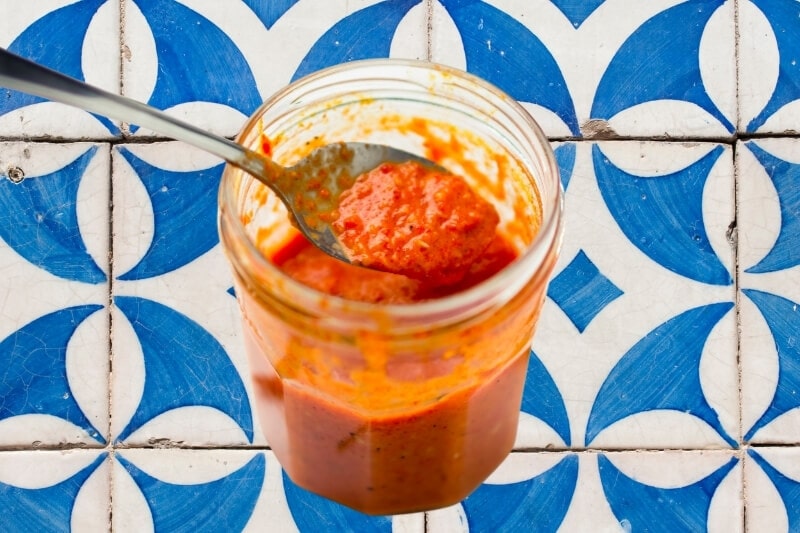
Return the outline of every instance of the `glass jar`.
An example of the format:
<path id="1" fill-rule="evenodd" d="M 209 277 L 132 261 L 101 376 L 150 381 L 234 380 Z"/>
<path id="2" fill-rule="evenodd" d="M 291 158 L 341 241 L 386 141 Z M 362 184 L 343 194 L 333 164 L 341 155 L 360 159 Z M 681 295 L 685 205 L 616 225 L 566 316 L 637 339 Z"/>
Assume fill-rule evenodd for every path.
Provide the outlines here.
<path id="1" fill-rule="evenodd" d="M 319 292 L 290 279 L 270 260 L 295 234 L 284 208 L 270 191 L 241 170 L 229 166 L 224 171 L 220 194 L 220 238 L 232 267 L 254 387 L 256 407 L 269 444 L 289 477 L 299 486 L 368 514 L 391 514 L 420 511 L 452 505 L 470 494 L 505 458 L 514 444 L 531 340 L 560 245 L 562 198 L 558 169 L 548 142 L 535 122 L 518 103 L 480 79 L 460 71 L 430 63 L 391 59 L 354 62 L 320 71 L 294 83 L 271 98 L 251 118 L 237 140 L 246 146 L 265 152 L 281 164 L 290 165 L 320 145 L 340 141 L 359 141 L 385 144 L 428 157 L 466 179 L 474 189 L 494 204 L 501 218 L 498 230 L 519 252 L 517 259 L 496 275 L 471 288 L 446 297 L 409 304 L 380 305 L 347 300 Z"/>

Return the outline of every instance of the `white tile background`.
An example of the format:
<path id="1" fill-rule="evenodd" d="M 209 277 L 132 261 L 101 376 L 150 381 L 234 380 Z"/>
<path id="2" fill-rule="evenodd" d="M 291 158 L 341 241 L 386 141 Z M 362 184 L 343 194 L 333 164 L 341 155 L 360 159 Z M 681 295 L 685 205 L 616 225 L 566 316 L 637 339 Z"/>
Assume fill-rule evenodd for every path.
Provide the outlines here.
<path id="1" fill-rule="evenodd" d="M 731 131 L 690 99 L 657 100 L 633 106 L 604 121 L 591 115 L 601 80 L 630 36 L 683 1 L 659 0 L 633 5 L 623 0 L 607 0 L 578 25 L 558 8 L 568 2 L 496 0 L 471 4 L 452 1 L 299 0 L 268 29 L 243 1 L 186 0 L 176 4 L 201 15 L 228 37 L 248 65 L 262 100 L 288 83 L 308 52 L 332 27 L 368 9 L 407 10 L 391 33 L 391 57 L 429 59 L 468 69 L 484 49 L 498 53 L 496 66 L 514 89 L 537 69 L 532 41 L 514 41 L 508 28 L 525 29 L 548 51 L 563 77 L 573 108 L 555 111 L 533 102 L 523 102 L 552 139 L 576 142 L 576 157 L 566 194 L 567 232 L 558 272 L 581 250 L 622 293 L 580 334 L 556 303 L 548 299 L 533 347 L 555 383 L 568 415 L 571 442 L 565 444 L 548 424 L 527 414 L 521 417 L 518 449 L 488 482 L 509 484 L 545 473 L 561 458 L 577 453 L 579 477 L 559 531 L 637 531 L 643 516 L 658 518 L 653 530 L 679 531 L 680 493 L 735 457 L 736 464 L 716 489 L 703 523 L 709 531 L 790 531 L 799 526 L 797 493 L 784 488 L 800 482 L 796 457 L 800 434 L 800 410 L 795 408 L 758 431 L 751 443 L 741 440 L 772 402 L 776 385 L 781 370 L 771 331 L 758 309 L 738 289 L 759 289 L 800 303 L 798 266 L 760 275 L 743 272 L 765 255 L 788 220 L 779 206 L 798 207 L 794 197 L 778 195 L 766 170 L 746 147 L 753 142 L 785 162 L 800 163 L 796 93 L 753 133 L 746 129 L 793 71 L 778 68 L 796 49 L 779 47 L 769 9 L 797 10 L 789 0 L 696 1 L 685 4 L 712 11 L 698 44 L 681 42 L 681 25 L 663 26 L 665 46 L 694 46 L 703 91 L 737 131 Z M 67 348 L 64 376 L 87 419 L 108 438 L 103 445 L 74 425 L 44 414 L 0 415 L 0 506 L 7 519 L 22 508 L 12 488 L 38 489 L 62 482 L 106 452 L 109 456 L 79 489 L 69 523 L 48 524 L 53 531 L 158 531 L 148 502 L 116 456 L 120 456 L 167 485 L 193 485 L 225 477 L 257 454 L 266 454 L 266 475 L 245 530 L 295 531 L 298 527 L 285 498 L 280 471 L 254 417 L 252 443 L 233 419 L 201 407 L 182 408 L 151 420 L 122 443 L 115 440 L 141 399 L 146 370 L 136 335 L 118 309 L 106 309 L 79 325 Z M 211 157 L 143 130 L 112 133 L 91 115 L 59 104 L 42 103 L 0 114 L 0 174 L 19 166 L 33 180 L 62 168 L 92 145 L 98 150 L 82 179 L 76 200 L 80 235 L 90 256 L 104 272 L 123 273 L 139 261 L 152 240 L 154 221 L 148 193 L 118 152 L 123 146 L 159 168 L 188 172 L 217 164 Z M 239 338 L 237 313 L 224 260 L 218 246 L 178 269 L 150 279 L 89 284 L 60 278 L 25 260 L 9 245 L 0 245 L 0 339 L 6 339 L 37 318 L 67 307 L 86 304 L 108 305 L 112 296 L 133 296 L 158 301 L 201 325 L 223 346 L 248 391 L 247 368 Z M 595 141 L 614 165 L 635 176 L 660 176 L 685 169 L 717 146 L 724 148 L 702 191 L 702 221 L 714 253 L 737 280 L 733 285 L 713 286 L 675 274 L 647 257 L 624 235 L 599 190 L 591 156 Z M 738 446 L 734 450 L 707 423 L 683 411 L 640 412 L 603 430 L 586 450 L 585 433 L 592 406 L 607 376 L 631 347 L 662 323 L 688 309 L 719 302 L 738 303 L 712 330 L 699 366 L 702 393 Z M 80 47 L 82 71 L 87 82 L 144 101 L 153 97 L 161 57 L 144 11 L 154 2 L 100 1 Z M 611 504 L 621 496 L 605 494 L 598 465 L 601 456 L 644 486 L 678 490 L 674 504 L 646 510 L 641 494 L 628 495 L 630 516 L 615 515 Z M 45 15 L 77 3 L 51 0 L 24 3 L 0 0 L 0 46 L 8 47 Z M 390 529 L 407 533 L 473 531 L 487 526 L 458 507 L 394 518 Z M 246 115 L 233 107 L 201 101 L 179 102 L 166 111 L 223 135 L 234 136 Z M 381 36 L 389 19 L 376 15 L 354 33 L 342 33 L 329 53 L 335 59 L 362 52 L 357 44 Z M 790 480 L 780 491 L 750 454 L 752 449 Z M 210 81 L 227 74 L 199 69 L 185 72 L 176 61 L 167 75 L 206 76 Z M 800 42 L 800 21 L 783 20 L 790 43 Z M 644 63 L 639 88 L 671 80 L 649 74 Z M 493 528 L 540 530 L 534 523 L 509 522 Z M 460 26 L 453 13 L 471 13 L 487 15 Z M 581 136 L 573 133 L 561 116 L 574 112 Z M 642 373 L 642 390 L 660 378 L 657 370 Z M 0 352 L 0 385 L 14 382 L 5 376 Z M 185 65 L 214 65 L 194 56 Z M 481 32 L 498 31 L 491 44 Z M 17 531 L 20 521 L 9 521 L 6 530 Z M 41 50 L 54 45 L 42 34 Z M 293 2 L 272 2 L 275 9 Z"/>

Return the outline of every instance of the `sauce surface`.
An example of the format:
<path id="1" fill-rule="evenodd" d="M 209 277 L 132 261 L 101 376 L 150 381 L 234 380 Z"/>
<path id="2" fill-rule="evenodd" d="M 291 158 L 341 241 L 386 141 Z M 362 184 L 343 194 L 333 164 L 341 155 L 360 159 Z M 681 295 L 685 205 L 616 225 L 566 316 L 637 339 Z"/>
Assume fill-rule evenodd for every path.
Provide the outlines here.
<path id="1" fill-rule="evenodd" d="M 285 273 L 297 281 L 324 293 L 352 300 L 374 303 L 393 304 L 409 303 L 414 301 L 420 289 L 420 282 L 401 275 L 358 267 L 338 260 L 323 252 L 309 242 L 302 236 L 298 235 L 272 259 Z"/>
<path id="2" fill-rule="evenodd" d="M 481 255 L 473 260 L 458 277 L 458 281 L 448 284 L 442 283 L 441 277 L 433 275 L 421 280 L 394 273 L 379 271 L 348 264 L 331 257 L 312 245 L 301 235 L 296 236 L 273 256 L 272 260 L 286 274 L 297 281 L 324 293 L 356 301 L 384 304 L 407 304 L 446 296 L 469 288 L 487 279 L 501 270 L 517 257 L 517 251 L 501 236 L 495 233 Z"/>
<path id="3" fill-rule="evenodd" d="M 428 168 L 417 162 L 410 161 L 402 163 L 386 163 L 358 177 L 350 188 L 341 195 L 337 212 L 332 224 L 334 230 L 353 263 L 374 269 L 403 275 L 430 285 L 451 285 L 461 280 L 494 239 L 499 217 L 493 205 L 475 192 L 462 177 Z"/>

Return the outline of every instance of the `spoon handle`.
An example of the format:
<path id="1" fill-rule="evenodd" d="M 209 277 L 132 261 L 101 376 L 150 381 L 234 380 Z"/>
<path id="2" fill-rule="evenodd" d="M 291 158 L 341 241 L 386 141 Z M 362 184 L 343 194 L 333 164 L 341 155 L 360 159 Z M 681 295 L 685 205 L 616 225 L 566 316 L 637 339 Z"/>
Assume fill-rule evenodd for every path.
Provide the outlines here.
<path id="1" fill-rule="evenodd" d="M 139 125 L 202 149 L 252 174 L 269 186 L 274 177 L 280 174 L 282 168 L 259 154 L 223 137 L 213 134 L 170 116 L 162 111 L 132 99 L 104 91 L 33 62 L 0 48 L 0 87 L 5 87 L 69 105 L 121 121 Z"/>

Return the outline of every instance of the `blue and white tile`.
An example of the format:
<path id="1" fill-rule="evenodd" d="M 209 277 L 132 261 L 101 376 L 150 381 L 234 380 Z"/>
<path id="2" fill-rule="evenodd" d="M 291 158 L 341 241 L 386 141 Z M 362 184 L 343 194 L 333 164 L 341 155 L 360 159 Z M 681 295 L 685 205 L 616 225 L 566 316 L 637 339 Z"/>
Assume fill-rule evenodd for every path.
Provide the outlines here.
<path id="1" fill-rule="evenodd" d="M 746 523 L 747 531 L 768 531 L 777 533 L 797 531 L 800 527 L 800 453 L 796 448 L 753 447 L 749 450 L 744 463 L 744 492 L 747 503 Z"/>
<path id="2" fill-rule="evenodd" d="M 118 451 L 115 455 L 113 470 L 113 496 L 114 506 L 112 529 L 116 531 L 242 531 L 251 519 L 263 487 L 267 472 L 274 464 L 268 464 L 264 452 L 256 451 L 228 450 L 131 449 Z"/>
<path id="3" fill-rule="evenodd" d="M 742 468 L 740 459 L 731 451 L 685 451 L 620 452 L 597 455 L 597 466 L 603 492 L 616 521 L 623 531 L 682 531 L 743 532 Z M 592 514 L 584 511 L 581 516 L 588 519 Z"/>
<path id="4" fill-rule="evenodd" d="M 63 73 L 111 92 L 118 93 L 120 61 L 119 2 L 104 0 L 85 0 L 78 2 L 67 0 L 51 0 L 25 3 L 23 7 L 17 0 L 1 0 L 0 5 L 0 46 Z M 0 135 L 13 138 L 78 139 L 112 138 L 120 134 L 118 122 L 95 116 L 72 107 L 17 92 L 0 89 Z"/>
<path id="5" fill-rule="evenodd" d="M 671 137 L 731 137 L 736 123 L 734 2 L 711 0 L 676 1 L 666 0 L 632 4 L 624 1 L 567 2 L 496 0 L 481 2 L 438 1 L 433 3 L 431 59 L 468 70 L 492 82 L 528 107 L 550 137 L 648 136 Z"/>
<path id="6" fill-rule="evenodd" d="M 567 192 L 567 236 L 532 351 L 516 453 L 463 504 L 428 514 L 427 531 L 540 530 L 583 531 L 691 530 L 732 531 L 794 531 L 800 528 L 798 452 L 800 437 L 797 304 L 800 300 L 796 183 L 800 154 L 797 140 L 761 138 L 797 134 L 798 6 L 793 0 L 514 1 L 398 0 L 284 0 L 269 2 L 46 0 L 24 3 L 0 0 L 0 44 L 109 90 L 122 92 L 224 135 L 233 136 L 256 105 L 295 78 L 328 65 L 369 57 L 430 58 L 483 75 L 524 102 L 551 137 L 595 139 L 614 136 L 663 139 L 657 142 L 564 143 L 555 145 Z M 211 225 L 215 189 L 219 162 L 183 145 L 154 143 L 147 132 L 123 127 L 141 139 L 115 147 L 74 141 L 114 139 L 122 134 L 119 125 L 84 112 L 11 94 L 0 106 L 0 139 L 67 139 L 69 143 L 0 142 L 0 199 L 0 399 L 0 502 L 7 530 L 130 530 L 425 531 L 425 516 L 365 517 L 295 488 L 265 445 L 253 408 L 228 271 Z M 663 138 L 730 139 L 735 125 L 758 138 L 731 145 L 666 143 Z M 113 263 L 109 265 L 109 176 L 113 176 Z M 9 168 L 21 168 L 26 178 L 19 186 L 6 179 Z M 735 153 L 737 206 L 733 211 Z M 737 368 L 737 315 L 741 356 Z M 170 57 L 170 49 L 192 53 Z"/>
<path id="7" fill-rule="evenodd" d="M 599 454 L 587 452 L 513 453 L 490 477 L 486 482 L 460 504 L 427 514 L 429 530 L 438 533 L 463 533 L 479 531 L 519 531 L 534 530 L 544 532 L 567 531 L 701 531 L 742 532 L 743 506 L 741 494 L 741 468 L 734 452 L 671 451 L 663 452 L 636 451 Z"/>
<path id="8" fill-rule="evenodd" d="M 110 490 L 110 471 L 107 453 L 98 450 L 38 451 L 0 451 L 0 506 L 3 510 L 2 524 L 4 532 L 17 533 L 32 531 L 65 532 L 110 532 L 109 518 L 111 509 Z"/>
<path id="9" fill-rule="evenodd" d="M 0 333 L 0 412 L 0 446 L 75 443 L 97 446 L 105 442 L 108 425 L 108 314 L 105 308 L 108 299 L 109 147 L 103 144 L 83 143 L 60 144 L 11 142 L 0 144 L 0 165 L 6 173 L 0 180 L 0 273 L 1 314 Z"/>
<path id="10" fill-rule="evenodd" d="M 190 0 L 181 3 L 150 0 L 126 0 L 123 75 L 123 93 L 220 134 L 231 136 L 237 133 L 247 117 L 267 98 L 293 80 L 324 67 L 351 60 L 381 57 L 425 58 L 427 22 L 425 4 L 419 0 L 379 1 L 372 0 L 319 2 L 304 0 L 221 2 Z M 148 135 L 154 132 L 132 129 L 138 135 Z"/>
<path id="11" fill-rule="evenodd" d="M 250 384 L 241 342 L 237 303 L 229 290 L 232 285 L 230 271 L 220 247 L 216 224 L 216 196 L 223 166 L 216 158 L 177 142 L 115 145 L 113 152 L 114 204 L 113 358 L 112 397 L 114 411 L 111 423 L 113 439 L 129 445 L 168 442 L 184 445 L 248 445 L 261 440 L 250 401 Z"/>
<path id="12" fill-rule="evenodd" d="M 750 133 L 799 133 L 800 129 L 796 118 L 800 107 L 800 66 L 798 62 L 800 51 L 800 5 L 790 0 L 749 0 L 739 2 L 739 84 L 740 131 Z"/>
<path id="13" fill-rule="evenodd" d="M 739 200 L 738 229 L 741 298 L 740 312 L 743 335 L 741 341 L 742 388 L 742 420 L 745 439 L 755 443 L 800 444 L 800 399 L 796 396 L 800 382 L 800 350 L 797 345 L 796 335 L 800 322 L 798 307 L 800 300 L 800 227 L 798 186 L 800 182 L 800 143 L 795 139 L 762 139 L 740 143 L 737 152 L 739 179 Z"/>
<path id="14" fill-rule="evenodd" d="M 420 513 L 394 517 L 367 516 L 309 493 L 291 483 L 282 471 L 273 454 L 269 451 L 227 450 L 131 449 L 117 452 L 114 465 L 113 531 L 263 531 L 265 527 L 274 532 L 314 532 L 318 531 L 423 533 L 425 529 L 424 515 Z"/>
<path id="15" fill-rule="evenodd" d="M 656 447 L 726 447 L 734 445 L 739 435 L 738 378 L 733 276 L 733 251 L 727 236 L 734 217 L 732 148 L 712 143 L 661 143 L 647 142 L 567 143 L 556 148 L 566 189 L 566 230 L 564 243 L 533 344 L 533 359 L 523 406 L 524 414 L 518 448 L 585 446 L 605 448 Z"/>
<path id="16" fill-rule="evenodd" d="M 574 499 L 579 475 L 579 454 L 567 452 L 562 453 L 512 453 L 484 483 L 462 502 L 447 508 L 429 512 L 427 517 L 428 531 L 439 533 L 462 533 L 482 531 L 528 531 L 535 525 L 538 531 L 556 531 L 560 526 Z"/>

